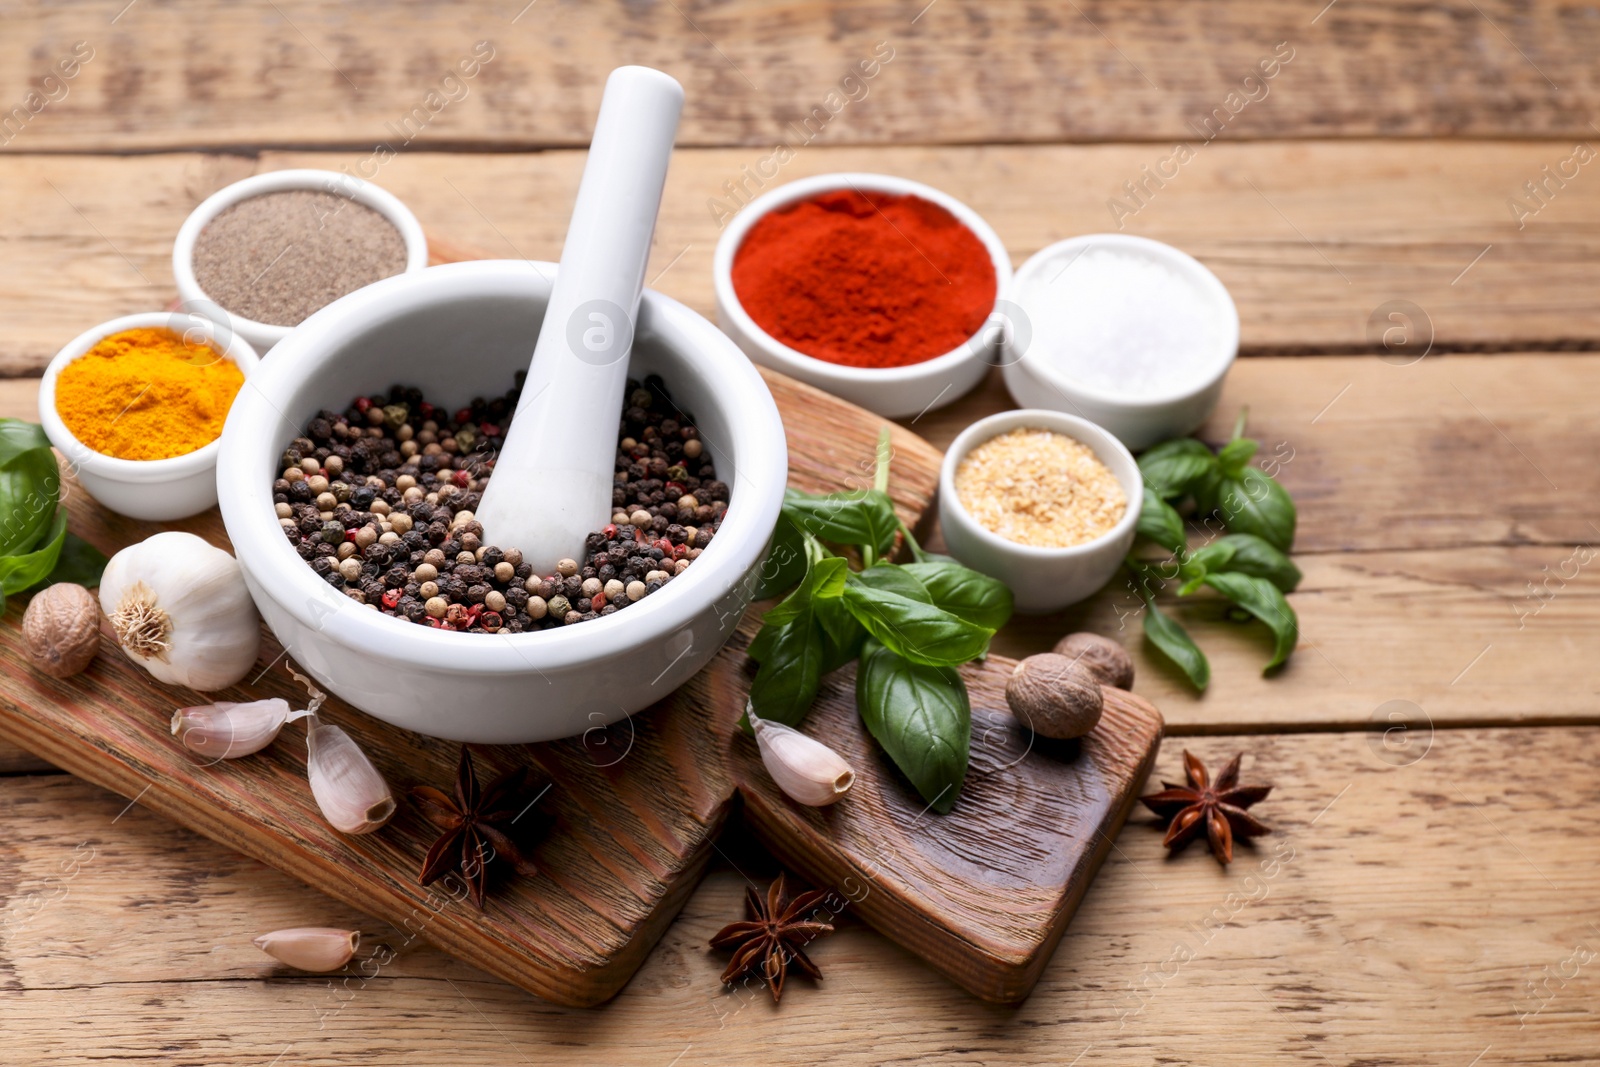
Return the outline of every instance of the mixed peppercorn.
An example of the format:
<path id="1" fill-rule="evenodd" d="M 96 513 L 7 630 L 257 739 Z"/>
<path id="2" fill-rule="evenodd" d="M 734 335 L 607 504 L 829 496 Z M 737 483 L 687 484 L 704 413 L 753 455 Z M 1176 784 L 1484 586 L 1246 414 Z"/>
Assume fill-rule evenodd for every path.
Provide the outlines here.
<path id="1" fill-rule="evenodd" d="M 563 559 L 552 574 L 537 575 L 518 550 L 483 544 L 483 528 L 474 517 L 521 391 L 521 374 L 513 390 L 493 400 L 478 399 L 452 414 L 425 401 L 419 389 L 392 386 L 387 395 L 359 396 L 343 414 L 322 410 L 285 450 L 273 491 L 277 515 L 288 539 L 319 576 L 352 599 L 394 617 L 447 630 L 514 633 L 540 630 L 612 614 L 658 590 L 684 571 L 711 541 L 726 511 L 729 494 L 689 417 L 678 411 L 658 376 L 630 382 L 619 426 L 611 523 L 587 535 L 587 560 Z"/>

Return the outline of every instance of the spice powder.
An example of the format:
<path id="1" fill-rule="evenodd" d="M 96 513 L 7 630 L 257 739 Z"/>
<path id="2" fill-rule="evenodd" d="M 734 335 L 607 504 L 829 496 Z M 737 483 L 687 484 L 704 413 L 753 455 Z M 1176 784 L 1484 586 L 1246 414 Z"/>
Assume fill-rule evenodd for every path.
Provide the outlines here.
<path id="1" fill-rule="evenodd" d="M 1091 541 L 1112 529 L 1126 513 L 1127 502 L 1119 481 L 1085 444 L 1050 430 L 1022 428 L 1001 434 L 973 448 L 957 467 L 955 485 L 960 504 L 986 529 L 1018 544 L 1048 548 L 1070 547 Z"/>

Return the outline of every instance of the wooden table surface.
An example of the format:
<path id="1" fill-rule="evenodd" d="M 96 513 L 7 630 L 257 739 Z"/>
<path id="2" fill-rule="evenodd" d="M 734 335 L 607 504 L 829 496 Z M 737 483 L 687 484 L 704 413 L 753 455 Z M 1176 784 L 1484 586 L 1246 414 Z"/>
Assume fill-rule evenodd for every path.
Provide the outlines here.
<path id="1" fill-rule="evenodd" d="M 1600 540 L 1600 308 L 1599 13 L 1594 5 L 1517 0 L 1214 0 L 1210 2 L 658 2 L 334 3 L 0 0 L 0 416 L 33 417 L 37 373 L 56 348 L 94 322 L 167 302 L 171 236 L 194 203 L 232 179 L 285 166 L 358 167 L 391 142 L 375 178 L 407 201 L 430 230 L 512 257 L 557 258 L 603 76 L 624 61 L 660 65 L 689 92 L 650 271 L 654 286 L 709 314 L 711 252 L 736 190 L 845 168 L 904 173 L 961 196 L 994 225 L 1018 262 L 1053 239 L 1118 228 L 1176 243 L 1207 262 L 1235 294 L 1244 349 L 1207 436 L 1221 438 L 1241 405 L 1300 507 L 1301 645 L 1281 677 L 1261 679 L 1268 639 L 1195 603 L 1178 610 L 1213 661 L 1212 690 L 1196 699 L 1142 645 L 1128 600 L 1111 590 L 1063 616 L 1015 622 L 996 643 L 1007 654 L 1040 650 L 1071 628 L 1119 634 L 1138 656 L 1138 691 L 1162 707 L 1171 729 L 1158 770 L 1176 777 L 1184 746 L 1215 763 L 1242 749 L 1248 778 L 1276 785 L 1257 813 L 1279 831 L 1224 872 L 1198 849 L 1169 862 L 1146 818 L 1130 821 L 1030 1001 L 1011 1009 L 976 1002 L 849 917 L 813 954 L 828 979 L 793 983 L 783 1006 L 722 988 L 706 939 L 775 868 L 738 833 L 634 982 L 603 1010 L 560 1010 L 419 945 L 385 967 L 334 979 L 285 975 L 248 944 L 254 933 L 290 925 L 350 925 L 398 948 L 399 933 L 14 749 L 0 749 L 0 1053 L 4 1063 L 382 1064 L 1248 1063 L 1480 1065 L 1600 1059 L 1600 600 L 1591 545 Z M 997 381 L 913 427 L 942 447 L 970 420 L 1011 404 Z M 1191 148 L 1176 174 L 1132 199 L 1123 185 L 1166 166 L 1180 141 Z M 833 106 L 808 143 L 795 124 Z M 459 60 L 476 58 L 474 78 L 445 82 Z M 880 64 L 871 80 L 844 80 L 866 59 Z M 44 80 L 76 55 L 75 78 Z"/>

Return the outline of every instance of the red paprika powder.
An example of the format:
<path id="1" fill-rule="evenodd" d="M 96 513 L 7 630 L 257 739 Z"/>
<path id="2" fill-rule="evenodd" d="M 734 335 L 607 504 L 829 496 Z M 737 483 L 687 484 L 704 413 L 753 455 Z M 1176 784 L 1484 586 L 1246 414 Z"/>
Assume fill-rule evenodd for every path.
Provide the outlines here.
<path id="1" fill-rule="evenodd" d="M 981 327 L 994 307 L 997 285 L 993 262 L 984 242 L 946 209 L 919 197 L 840 189 L 767 214 L 751 227 L 735 257 L 731 277 L 741 306 L 774 339 L 811 356 L 838 364 L 874 368 L 906 366 L 937 357 L 963 345 Z"/>

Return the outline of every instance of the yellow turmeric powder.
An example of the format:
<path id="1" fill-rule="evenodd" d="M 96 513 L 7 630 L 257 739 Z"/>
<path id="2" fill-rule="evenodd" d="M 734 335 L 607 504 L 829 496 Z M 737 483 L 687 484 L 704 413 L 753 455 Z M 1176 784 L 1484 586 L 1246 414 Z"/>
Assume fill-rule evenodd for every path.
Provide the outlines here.
<path id="1" fill-rule="evenodd" d="M 204 343 L 191 343 L 173 331 L 157 328 L 137 328 L 110 335 L 61 370 L 55 384 L 55 408 L 69 430 L 85 447 L 113 457 L 136 460 L 164 459 L 192 452 L 218 438 L 231 403 L 244 381 L 240 368 Z"/>

